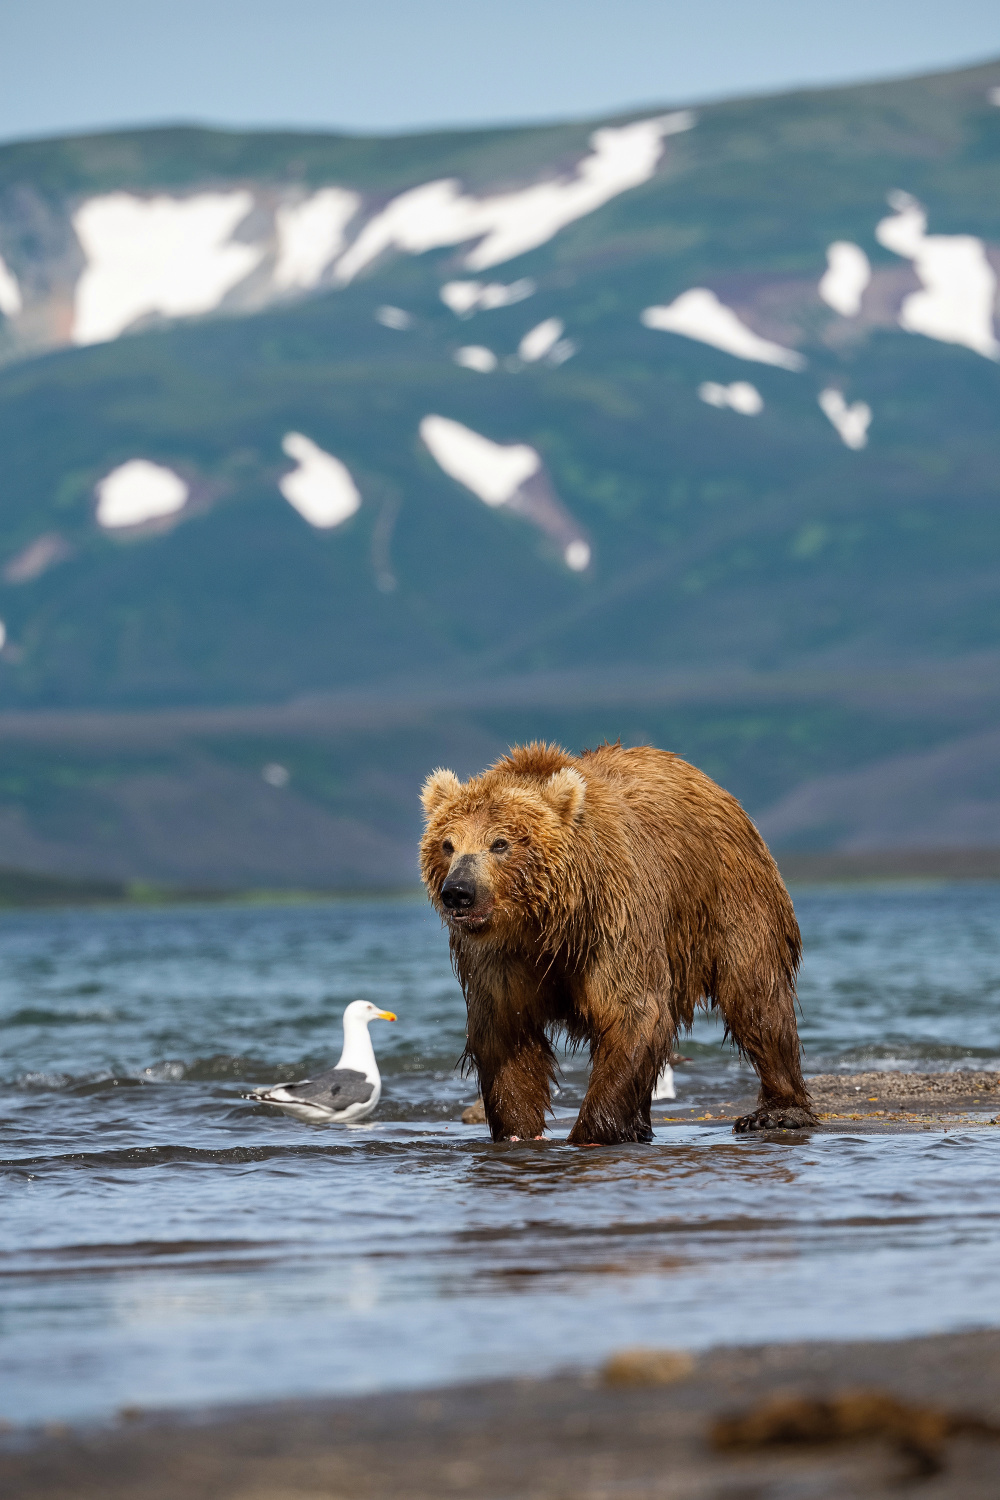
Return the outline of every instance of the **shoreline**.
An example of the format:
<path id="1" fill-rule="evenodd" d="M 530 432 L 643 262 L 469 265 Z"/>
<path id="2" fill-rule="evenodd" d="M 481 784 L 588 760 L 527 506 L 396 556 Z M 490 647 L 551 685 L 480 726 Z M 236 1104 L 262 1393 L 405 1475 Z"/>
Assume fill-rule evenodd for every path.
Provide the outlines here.
<path id="1" fill-rule="evenodd" d="M 867 1134 L 906 1130 L 997 1127 L 1000 1120 L 1000 1072 L 976 1071 L 929 1073 L 867 1072 L 807 1076 L 805 1081 L 820 1121 L 819 1130 L 860 1126 Z M 750 1093 L 722 1101 L 711 1110 L 701 1106 L 684 1106 L 680 1100 L 654 1104 L 653 1125 L 731 1122 L 756 1107 L 756 1095 Z M 761 1132 L 791 1138 L 807 1131 Z"/>
<path id="2" fill-rule="evenodd" d="M 628 1354 L 590 1372 L 335 1398 L 314 1398 L 248 1406 L 156 1413 L 124 1410 L 116 1425 L 9 1430 L 0 1437 L 0 1492 L 35 1500 L 316 1500 L 467 1497 L 471 1500 L 609 1500 L 693 1500 L 751 1496 L 756 1500 L 842 1500 L 851 1496 L 918 1494 L 925 1500 L 977 1500 L 995 1496 L 1000 1462 L 1000 1329 L 874 1342 L 827 1342 L 715 1348 L 694 1356 L 669 1352 Z M 809 1416 L 858 1391 L 869 1418 L 819 1440 L 775 1441 L 760 1408 L 792 1396 Z M 757 1436 L 737 1448 L 721 1447 L 712 1435 L 719 1419 L 756 1414 Z M 931 1436 L 913 1441 L 899 1430 L 899 1412 Z"/>
<path id="3" fill-rule="evenodd" d="M 73 876 L 0 865 L 0 911 L 40 910 L 66 908 L 142 908 L 187 905 L 274 905 L 361 900 L 424 899 L 423 885 L 402 875 L 399 881 L 371 884 L 361 881 L 326 887 L 274 885 L 244 886 L 223 884 L 179 883 L 142 877 Z M 773 852 L 783 879 L 794 889 L 870 887 L 920 888 L 956 884 L 994 884 L 1000 881 L 1000 849 L 988 847 L 967 849 L 862 851 L 857 853 Z"/>
<path id="4" fill-rule="evenodd" d="M 995 881 L 1000 879 L 1000 849 L 985 846 L 980 848 L 892 849 L 840 852 L 772 851 L 783 879 L 793 885 L 929 884 L 959 882 Z"/>

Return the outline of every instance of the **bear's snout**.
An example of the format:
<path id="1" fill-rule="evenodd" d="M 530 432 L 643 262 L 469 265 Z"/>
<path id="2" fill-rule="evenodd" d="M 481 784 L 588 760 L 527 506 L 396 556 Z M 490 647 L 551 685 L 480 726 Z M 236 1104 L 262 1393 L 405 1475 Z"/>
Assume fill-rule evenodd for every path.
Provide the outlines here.
<path id="1" fill-rule="evenodd" d="M 451 912 L 459 913 L 470 910 L 476 904 L 477 890 L 474 880 L 467 874 L 449 875 L 442 888 L 441 897 L 443 905 Z"/>
<path id="2" fill-rule="evenodd" d="M 441 889 L 441 902 L 451 923 L 476 931 L 484 927 L 492 911 L 492 894 L 488 882 L 484 882 L 479 865 L 479 857 L 472 854 L 462 854 L 454 860 Z"/>

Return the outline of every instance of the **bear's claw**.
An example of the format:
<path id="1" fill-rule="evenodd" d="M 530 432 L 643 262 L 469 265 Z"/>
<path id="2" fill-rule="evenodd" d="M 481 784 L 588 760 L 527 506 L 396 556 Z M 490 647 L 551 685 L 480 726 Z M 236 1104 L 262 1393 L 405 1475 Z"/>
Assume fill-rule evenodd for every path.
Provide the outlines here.
<path id="1" fill-rule="evenodd" d="M 819 1123 L 815 1115 L 807 1107 L 795 1105 L 776 1105 L 762 1105 L 752 1112 L 736 1120 L 733 1127 L 733 1133 L 737 1134 L 780 1129 L 802 1129 L 814 1127 Z"/>

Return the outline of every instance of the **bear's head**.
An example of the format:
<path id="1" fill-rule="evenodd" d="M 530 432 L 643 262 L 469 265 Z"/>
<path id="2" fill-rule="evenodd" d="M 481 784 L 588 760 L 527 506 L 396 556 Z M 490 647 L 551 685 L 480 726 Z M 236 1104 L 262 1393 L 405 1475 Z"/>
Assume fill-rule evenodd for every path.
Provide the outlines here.
<path id="1" fill-rule="evenodd" d="M 499 938 L 512 931 L 523 936 L 526 922 L 542 922 L 565 889 L 562 872 L 574 833 L 584 816 L 587 788 L 584 778 L 563 753 L 547 762 L 536 757 L 529 771 L 519 768 L 516 754 L 463 785 L 450 770 L 438 769 L 426 781 L 421 795 L 427 823 L 421 846 L 421 874 L 431 899 L 454 933 L 489 934 Z"/>

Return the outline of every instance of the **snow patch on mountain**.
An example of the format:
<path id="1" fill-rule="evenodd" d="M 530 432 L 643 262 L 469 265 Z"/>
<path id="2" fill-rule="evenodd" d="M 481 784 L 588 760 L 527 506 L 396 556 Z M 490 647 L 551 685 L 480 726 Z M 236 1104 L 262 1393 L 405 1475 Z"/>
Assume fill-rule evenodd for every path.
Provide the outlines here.
<path id="1" fill-rule="evenodd" d="M 548 356 L 561 339 L 564 332 L 564 325 L 560 319 L 554 317 L 545 320 L 534 327 L 521 339 L 518 348 L 518 355 L 525 363 L 534 363 Z"/>
<path id="2" fill-rule="evenodd" d="M 477 281 L 450 281 L 440 288 L 440 298 L 458 317 L 470 317 L 474 312 L 494 309 L 515 304 L 533 295 L 536 290 L 536 283 L 529 278 L 522 278 L 510 284 L 496 283 L 484 283 Z"/>
<path id="3" fill-rule="evenodd" d="M 1000 346 L 995 335 L 993 316 L 998 282 L 981 239 L 964 235 L 927 235 L 927 213 L 919 202 L 908 193 L 894 192 L 888 197 L 895 214 L 880 221 L 875 231 L 878 242 L 899 256 L 911 260 L 924 289 L 909 294 L 902 303 L 898 320 L 903 329 L 941 341 L 963 345 L 991 360 L 1000 359 Z"/>
<path id="4" fill-rule="evenodd" d="M 800 354 L 757 335 L 729 308 L 719 301 L 715 293 L 705 288 L 694 288 L 682 294 L 670 305 L 648 307 L 641 315 L 642 324 L 652 329 L 673 333 L 714 346 L 740 358 L 799 371 L 805 367 L 806 361 Z"/>
<path id="5" fill-rule="evenodd" d="M 573 173 L 520 190 L 478 197 L 467 194 L 455 178 L 424 183 L 397 196 L 371 218 L 347 249 L 347 230 L 363 203 L 358 192 L 335 186 L 322 188 L 302 200 L 282 203 L 274 210 L 275 258 L 271 284 L 275 293 L 304 292 L 318 287 L 332 264 L 336 281 L 343 285 L 390 247 L 416 254 L 435 247 L 476 242 L 464 259 L 470 270 L 485 269 L 545 243 L 566 225 L 653 176 L 667 136 L 692 127 L 695 117 L 686 110 L 624 126 L 600 128 L 591 135 L 591 150 Z M 82 345 L 114 339 L 141 318 L 157 314 L 170 318 L 209 313 L 272 252 L 267 239 L 246 243 L 231 237 L 255 205 L 251 191 L 243 188 L 174 197 L 161 194 L 147 198 L 123 190 L 87 199 L 73 214 L 73 225 L 87 264 L 76 286 L 72 341 Z M 459 315 L 510 305 L 533 294 L 535 283 L 524 277 L 508 285 L 497 282 L 449 282 L 440 290 L 443 301 Z M 9 269 L 0 260 L 0 312 L 13 317 L 21 311 L 21 290 Z"/>
<path id="6" fill-rule="evenodd" d="M 456 421 L 437 415 L 427 415 L 420 424 L 420 436 L 440 467 L 489 506 L 499 506 L 508 502 L 524 482 L 541 469 L 542 461 L 536 450 L 524 444 L 500 445 Z"/>
<path id="7" fill-rule="evenodd" d="M 283 439 L 282 446 L 285 453 L 297 461 L 297 467 L 279 480 L 279 488 L 285 498 L 309 524 L 318 529 L 329 529 L 340 525 L 358 510 L 361 504 L 361 496 L 348 469 L 338 458 L 327 452 L 301 433 L 289 432 Z"/>
<path id="8" fill-rule="evenodd" d="M 376 308 L 374 315 L 376 321 L 385 327 L 398 331 L 407 331 L 412 327 L 413 319 L 409 313 L 398 307 L 390 305 L 383 305 Z"/>
<path id="9" fill-rule="evenodd" d="M 231 234 L 253 206 L 253 196 L 245 190 L 201 194 L 184 199 L 161 196 L 145 200 L 123 191 L 89 199 L 73 215 L 73 225 L 88 263 L 77 284 L 72 341 L 83 346 L 115 338 L 139 318 L 154 313 L 172 317 L 204 313 L 216 308 L 224 296 L 259 264 L 265 254 L 263 247 L 231 241 Z"/>
<path id="10" fill-rule="evenodd" d="M 758 390 L 748 382 L 734 382 L 729 385 L 724 385 L 714 382 L 705 382 L 698 386 L 698 394 L 701 400 L 717 408 L 728 408 L 744 415 L 757 415 L 764 409 L 764 402 Z"/>
<path id="11" fill-rule="evenodd" d="M 0 311 L 6 318 L 12 318 L 18 316 L 22 310 L 22 299 L 19 284 L 16 278 L 7 266 L 2 257 L 0 257 Z"/>
<path id="12" fill-rule="evenodd" d="M 488 347 L 475 345 L 462 347 L 456 350 L 454 357 L 456 363 L 465 368 L 482 373 L 490 373 L 496 370 L 498 363 L 497 357 Z"/>
<path id="13" fill-rule="evenodd" d="M 186 504 L 189 493 L 189 485 L 172 469 L 144 459 L 135 459 L 120 465 L 96 485 L 97 501 L 96 520 L 105 530 L 132 527 L 176 513 Z"/>
<path id="14" fill-rule="evenodd" d="M 846 446 L 856 450 L 864 448 L 868 441 L 867 432 L 872 419 L 872 409 L 864 402 L 856 402 L 848 406 L 841 391 L 835 388 L 826 388 L 818 395 L 818 403 Z"/>
<path id="15" fill-rule="evenodd" d="M 301 203 L 280 205 L 274 214 L 278 251 L 273 276 L 275 286 L 283 290 L 310 289 L 318 284 L 324 271 L 343 250 L 346 242 L 346 227 L 362 205 L 359 194 L 341 188 L 329 187 L 317 192 Z"/>
<path id="16" fill-rule="evenodd" d="M 835 241 L 827 249 L 828 268 L 818 284 L 819 295 L 827 304 L 844 317 L 856 317 L 860 311 L 863 293 L 870 283 L 872 275 L 871 267 L 867 256 L 860 246 L 848 241 Z"/>
<path id="17" fill-rule="evenodd" d="M 525 444 L 500 445 L 454 420 L 437 415 L 427 415 L 420 424 L 420 437 L 442 470 L 492 508 L 502 506 L 529 521 L 555 543 L 567 568 L 578 573 L 586 570 L 592 561 L 591 547 L 577 522 L 553 491 L 538 451 Z"/>
<path id="18" fill-rule="evenodd" d="M 470 270 L 483 270 L 507 261 L 547 242 L 566 225 L 589 214 L 627 190 L 651 179 L 662 154 L 664 137 L 693 127 L 696 117 L 688 110 L 625 125 L 599 129 L 589 138 L 593 153 L 582 160 L 572 176 L 541 182 L 527 188 L 480 198 L 465 193 L 458 179 L 440 179 L 403 192 L 371 219 L 336 265 L 336 279 L 345 284 L 385 252 L 393 249 L 412 254 L 478 241 L 463 261 Z"/>

